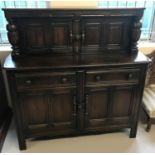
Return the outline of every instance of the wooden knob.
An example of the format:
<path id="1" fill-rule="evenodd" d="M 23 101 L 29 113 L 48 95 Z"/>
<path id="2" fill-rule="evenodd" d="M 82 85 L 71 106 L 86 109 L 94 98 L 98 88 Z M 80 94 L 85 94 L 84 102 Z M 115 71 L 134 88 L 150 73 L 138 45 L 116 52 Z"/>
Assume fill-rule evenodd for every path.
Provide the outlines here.
<path id="1" fill-rule="evenodd" d="M 55 127 L 55 124 L 53 123 L 49 123 L 51 124 L 48 124 L 45 126 L 50 128 L 51 127 Z"/>
<path id="2" fill-rule="evenodd" d="M 31 85 L 32 83 L 32 81 L 31 80 L 27 80 L 25 81 L 26 85 Z"/>
<path id="3" fill-rule="evenodd" d="M 66 83 L 68 79 L 65 77 L 64 76 L 61 80 L 62 83 Z"/>
<path id="4" fill-rule="evenodd" d="M 132 73 L 129 73 L 128 75 L 128 79 L 131 79 L 133 77 Z"/>
<path id="5" fill-rule="evenodd" d="M 99 75 L 98 74 L 95 78 L 97 82 L 98 81 L 101 80 L 101 76 Z"/>
<path id="6" fill-rule="evenodd" d="M 82 105 L 80 103 L 78 106 L 78 109 L 82 109 Z"/>

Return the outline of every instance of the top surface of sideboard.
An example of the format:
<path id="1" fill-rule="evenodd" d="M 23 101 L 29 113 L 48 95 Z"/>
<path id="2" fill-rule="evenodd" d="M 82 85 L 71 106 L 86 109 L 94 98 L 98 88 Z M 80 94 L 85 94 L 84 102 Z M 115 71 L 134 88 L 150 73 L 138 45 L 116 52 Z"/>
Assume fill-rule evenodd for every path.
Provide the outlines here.
<path id="1" fill-rule="evenodd" d="M 91 55 L 71 56 L 51 56 L 47 55 L 43 57 L 41 56 L 34 56 L 28 57 L 28 56 L 23 58 L 17 62 L 13 61 L 11 55 L 8 55 L 4 62 L 3 63 L 3 68 L 5 68 L 7 70 L 16 70 L 39 69 L 47 69 L 70 68 L 90 67 L 104 66 L 108 66 L 131 65 L 146 64 L 150 62 L 150 59 L 140 52 L 137 53 L 139 54 L 133 55 L 126 54 L 122 55 L 111 55 L 111 54 L 104 56 L 106 55 Z"/>
<path id="2" fill-rule="evenodd" d="M 10 18 L 27 17 L 31 18 L 34 17 L 55 17 L 51 15 L 55 15 L 59 17 L 61 15 L 71 15 L 70 17 L 76 16 L 78 15 L 85 16 L 83 15 L 88 15 L 111 16 L 123 15 L 124 16 L 142 16 L 145 8 L 141 7 L 143 8 L 103 8 L 94 8 L 88 9 L 90 8 L 82 9 L 73 9 L 69 8 L 65 9 L 53 8 L 34 8 L 35 9 L 29 8 L 31 9 L 27 8 L 26 9 L 22 8 L 5 8 L 3 9 L 6 15 L 7 20 L 8 19 Z"/>

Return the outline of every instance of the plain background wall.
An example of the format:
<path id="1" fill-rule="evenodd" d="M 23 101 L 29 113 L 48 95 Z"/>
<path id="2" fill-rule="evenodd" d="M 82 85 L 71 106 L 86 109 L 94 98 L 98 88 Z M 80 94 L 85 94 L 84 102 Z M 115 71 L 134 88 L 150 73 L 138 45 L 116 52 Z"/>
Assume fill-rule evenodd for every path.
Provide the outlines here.
<path id="1" fill-rule="evenodd" d="M 145 54 L 149 54 L 150 53 L 154 50 L 155 50 L 155 43 L 140 43 L 139 47 L 139 51 L 140 51 Z M 0 61 L 6 57 L 11 51 L 10 48 L 4 49 L 4 50 L 0 48 Z"/>
<path id="2" fill-rule="evenodd" d="M 10 52 L 8 51 L 0 51 L 0 60 L 4 59 Z"/>
<path id="3" fill-rule="evenodd" d="M 96 8 L 98 5 L 98 0 L 54 0 L 51 2 L 49 2 L 49 7 L 56 8 Z"/>

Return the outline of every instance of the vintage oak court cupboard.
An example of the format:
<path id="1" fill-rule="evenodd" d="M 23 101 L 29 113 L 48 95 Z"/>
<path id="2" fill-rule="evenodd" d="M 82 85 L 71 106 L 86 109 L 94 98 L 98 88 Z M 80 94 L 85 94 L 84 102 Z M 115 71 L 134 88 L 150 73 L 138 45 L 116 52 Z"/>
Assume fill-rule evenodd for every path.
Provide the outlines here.
<path id="1" fill-rule="evenodd" d="M 143 91 L 146 70 L 149 59 L 137 50 L 137 42 L 140 36 L 140 31 L 141 25 L 140 20 L 143 14 L 144 8 L 131 8 L 129 9 L 36 9 L 3 9 L 8 23 L 7 27 L 9 40 L 12 46 L 12 53 L 3 61 L 3 69 L 9 90 L 15 118 L 20 149 L 26 149 L 25 139 L 30 138 L 49 136 L 53 137 L 82 134 L 107 132 L 114 131 L 125 128 L 130 128 L 130 138 L 136 137 L 138 115 Z"/>

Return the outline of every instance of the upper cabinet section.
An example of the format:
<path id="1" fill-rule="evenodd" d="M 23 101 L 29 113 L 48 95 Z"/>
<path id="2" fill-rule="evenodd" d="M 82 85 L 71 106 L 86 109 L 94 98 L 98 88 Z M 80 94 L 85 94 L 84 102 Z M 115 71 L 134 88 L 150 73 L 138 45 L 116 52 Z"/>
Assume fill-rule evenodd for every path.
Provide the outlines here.
<path id="1" fill-rule="evenodd" d="M 8 32 L 8 37 L 13 49 L 12 54 L 13 57 L 17 57 L 21 55 L 29 55 L 44 54 L 48 53 L 53 54 L 81 54 L 98 53 L 103 54 L 113 52 L 118 53 L 122 52 L 123 53 L 137 53 L 137 42 L 139 39 L 141 31 L 140 32 L 141 25 L 140 20 L 143 14 L 144 8 L 132 8 L 128 9 L 66 9 L 3 9 L 5 13 L 5 16 L 8 22 L 7 28 Z"/>

